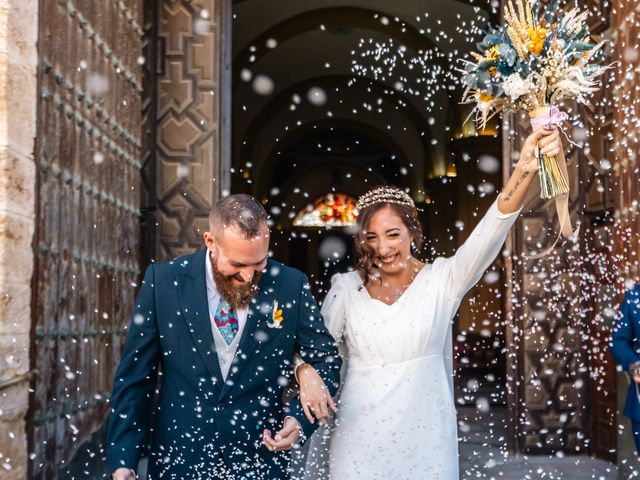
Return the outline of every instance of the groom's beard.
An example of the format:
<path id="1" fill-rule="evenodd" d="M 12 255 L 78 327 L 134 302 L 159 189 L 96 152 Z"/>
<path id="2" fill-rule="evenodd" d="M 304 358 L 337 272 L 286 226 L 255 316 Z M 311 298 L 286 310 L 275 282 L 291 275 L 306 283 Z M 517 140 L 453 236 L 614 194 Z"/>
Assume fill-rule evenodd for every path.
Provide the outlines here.
<path id="1" fill-rule="evenodd" d="M 231 307 L 235 309 L 241 308 L 246 306 L 259 294 L 259 283 L 262 276 L 262 271 L 255 271 L 251 281 L 242 285 L 236 285 L 233 283 L 234 277 L 237 279 L 237 276 L 226 276 L 217 268 L 217 260 L 212 257 L 211 260 L 213 275 L 217 290 L 223 300 L 228 302 Z"/>

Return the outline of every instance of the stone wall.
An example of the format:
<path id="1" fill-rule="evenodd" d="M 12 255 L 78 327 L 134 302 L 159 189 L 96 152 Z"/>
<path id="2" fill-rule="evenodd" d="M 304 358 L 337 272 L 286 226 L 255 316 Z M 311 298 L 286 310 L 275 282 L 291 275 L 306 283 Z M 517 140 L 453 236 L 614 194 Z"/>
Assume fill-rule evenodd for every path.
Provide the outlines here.
<path id="1" fill-rule="evenodd" d="M 31 284 L 33 265 L 32 241 L 35 222 L 35 167 L 33 156 L 36 123 L 38 0 L 0 0 L 0 478 L 27 478 L 27 444 L 25 432 L 25 416 L 28 406 L 28 390 L 29 386 L 27 373 L 30 367 L 29 353 L 31 318 Z"/>

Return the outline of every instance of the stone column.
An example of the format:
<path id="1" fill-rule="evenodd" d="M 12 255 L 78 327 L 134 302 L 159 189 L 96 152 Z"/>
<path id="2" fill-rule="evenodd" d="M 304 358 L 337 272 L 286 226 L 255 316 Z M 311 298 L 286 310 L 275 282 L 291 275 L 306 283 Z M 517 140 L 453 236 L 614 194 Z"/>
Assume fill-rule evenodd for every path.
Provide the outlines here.
<path id="1" fill-rule="evenodd" d="M 35 223 L 35 166 L 33 154 L 36 131 L 37 64 L 38 0 L 0 0 L 0 478 L 18 479 L 27 477 L 27 443 L 25 431 L 25 417 L 28 406 L 28 383 L 31 316 L 31 282 L 34 264 L 32 242 Z"/>

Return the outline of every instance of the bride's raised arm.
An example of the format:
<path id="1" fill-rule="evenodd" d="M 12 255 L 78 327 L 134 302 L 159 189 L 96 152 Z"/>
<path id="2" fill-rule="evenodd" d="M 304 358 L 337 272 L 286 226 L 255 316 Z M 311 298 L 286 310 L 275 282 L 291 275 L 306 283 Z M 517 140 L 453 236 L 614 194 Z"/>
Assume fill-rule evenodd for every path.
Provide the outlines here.
<path id="1" fill-rule="evenodd" d="M 563 155 L 562 144 L 558 131 L 541 128 L 529 135 L 523 147 L 513 173 L 501 193 L 469 236 L 453 257 L 446 259 L 437 259 L 433 266 L 442 269 L 446 291 L 455 298 L 461 298 L 478 282 L 482 275 L 495 259 L 522 207 L 528 189 L 535 178 L 539 167 L 535 152 L 536 145 L 539 145 L 541 153 L 551 156 Z"/>

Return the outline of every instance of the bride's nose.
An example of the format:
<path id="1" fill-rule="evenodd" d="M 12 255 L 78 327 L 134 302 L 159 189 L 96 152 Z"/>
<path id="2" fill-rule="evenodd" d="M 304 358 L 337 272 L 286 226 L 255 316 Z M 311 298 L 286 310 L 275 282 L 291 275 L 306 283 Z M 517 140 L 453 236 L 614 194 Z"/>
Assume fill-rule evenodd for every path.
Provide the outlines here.
<path id="1" fill-rule="evenodd" d="M 392 249 L 385 239 L 381 239 L 377 246 L 377 252 L 378 256 L 383 257 L 385 257 L 392 253 Z"/>

